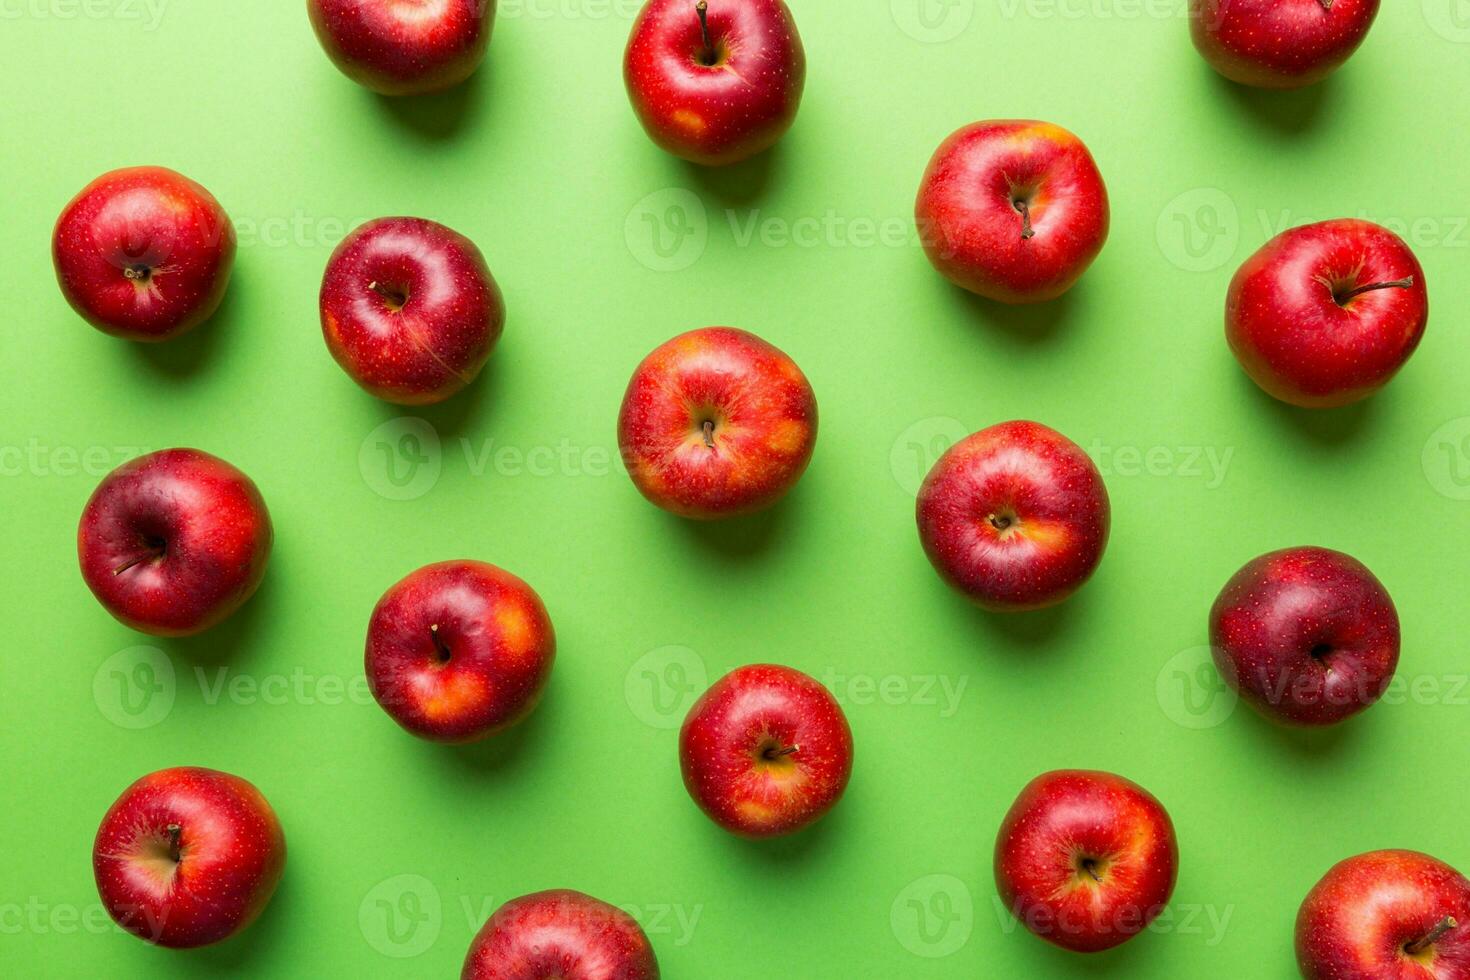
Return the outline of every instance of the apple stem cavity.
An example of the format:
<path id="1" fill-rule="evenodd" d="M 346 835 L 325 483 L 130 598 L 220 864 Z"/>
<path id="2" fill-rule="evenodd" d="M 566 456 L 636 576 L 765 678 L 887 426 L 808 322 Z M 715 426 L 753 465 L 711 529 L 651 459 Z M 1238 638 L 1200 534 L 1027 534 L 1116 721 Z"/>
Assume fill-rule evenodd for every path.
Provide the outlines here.
<path id="1" fill-rule="evenodd" d="M 180 844 L 181 834 L 181 826 L 176 823 L 169 823 L 166 828 L 169 839 L 169 849 L 168 853 L 169 859 L 175 863 L 179 862 L 181 858 L 181 848 Z"/>
<path id="2" fill-rule="evenodd" d="M 135 566 L 147 561 L 162 557 L 166 551 L 166 547 L 162 542 L 149 545 L 143 553 L 121 564 L 113 570 L 114 576 L 119 575 Z"/>
<path id="3" fill-rule="evenodd" d="M 439 628 L 438 624 L 432 624 L 430 627 L 431 638 L 438 654 L 440 664 L 447 664 L 450 660 L 452 656 L 452 652 L 439 633 Z"/>
<path id="4" fill-rule="evenodd" d="M 703 439 L 706 446 L 711 449 L 715 448 L 713 437 L 715 426 L 713 421 L 707 420 L 703 422 L 702 429 Z"/>
<path id="5" fill-rule="evenodd" d="M 714 66 L 718 60 L 718 56 L 711 39 L 708 27 L 707 17 L 708 7 L 706 0 L 700 0 L 696 5 L 696 11 L 700 21 L 703 49 L 700 56 L 701 63 L 710 67 Z"/>
<path id="6" fill-rule="evenodd" d="M 127 266 L 123 271 L 125 278 L 140 284 L 146 284 L 151 277 L 152 271 L 149 267 L 143 265 Z"/>
<path id="7" fill-rule="evenodd" d="M 1455 917 L 1447 916 L 1441 920 L 1424 936 L 1408 944 L 1403 948 L 1408 955 L 1419 955 L 1425 951 L 1443 936 L 1447 932 L 1457 927 L 1458 923 Z"/>
<path id="8" fill-rule="evenodd" d="M 1333 0 L 1320 0 L 1322 6 L 1324 10 L 1329 11 L 1331 10 Z"/>
<path id="9" fill-rule="evenodd" d="M 1351 289 L 1343 293 L 1339 293 L 1334 289 L 1334 299 L 1340 306 L 1344 306 L 1358 295 L 1371 291 L 1389 288 L 1411 288 L 1414 284 L 1414 277 L 1410 276 L 1399 280 L 1366 284 Z"/>
<path id="10" fill-rule="evenodd" d="M 1094 881 L 1100 883 L 1101 879 L 1096 870 L 1097 864 L 1095 860 L 1091 858 L 1084 858 L 1079 862 L 1082 870 Z"/>
<path id="11" fill-rule="evenodd" d="M 1028 203 L 1023 200 L 1014 200 L 1013 204 L 1015 208 L 1022 216 L 1022 231 L 1021 236 L 1024 241 L 1034 236 L 1034 229 L 1032 228 Z"/>
<path id="12" fill-rule="evenodd" d="M 769 761 L 773 761 L 793 755 L 798 751 L 799 746 L 794 745 L 777 748 L 773 746 L 768 748 L 762 753 L 763 757 Z"/>
<path id="13" fill-rule="evenodd" d="M 369 282 L 368 288 L 382 297 L 394 312 L 402 309 L 406 305 L 408 298 L 406 291 L 396 290 L 377 281 Z"/>

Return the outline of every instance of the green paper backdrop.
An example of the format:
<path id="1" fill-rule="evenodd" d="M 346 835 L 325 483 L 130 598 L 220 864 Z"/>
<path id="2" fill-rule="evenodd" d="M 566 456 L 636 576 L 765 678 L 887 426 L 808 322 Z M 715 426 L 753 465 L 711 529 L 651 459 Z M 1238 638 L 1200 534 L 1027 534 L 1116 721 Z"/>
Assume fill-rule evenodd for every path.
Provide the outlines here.
<path id="1" fill-rule="evenodd" d="M 656 150 L 631 116 L 619 74 L 631 0 L 519 0 L 503 5 L 487 65 L 465 89 L 428 101 L 386 102 L 347 82 L 322 56 L 298 0 L 0 0 L 4 365 L 0 396 L 0 491 L 8 543 L 0 570 L 5 786 L 0 833 L 0 964 L 14 977 L 454 977 L 475 927 L 502 900 L 550 886 L 578 887 L 636 912 L 670 978 L 1294 977 L 1290 932 L 1299 899 L 1334 860 L 1374 847 L 1413 847 L 1470 868 L 1464 825 L 1470 724 L 1464 572 L 1470 535 L 1470 350 L 1464 340 L 1470 142 L 1459 107 L 1470 84 L 1470 12 L 1462 0 L 1387 3 L 1366 45 L 1335 79 L 1302 94 L 1252 94 L 1217 79 L 1189 45 L 1183 0 L 798 0 L 793 6 L 811 61 L 798 124 L 771 155 L 730 171 L 700 172 Z M 768 517 L 721 527 L 690 526 L 645 504 L 613 462 L 618 399 L 637 360 L 675 332 L 716 322 L 752 329 L 791 353 L 814 383 L 823 414 L 815 461 L 797 490 Z M 1355 410 L 1309 415 L 1274 404 L 1243 378 L 1221 338 L 1222 293 L 1237 262 L 1283 226 L 1340 215 L 1366 215 L 1404 233 L 1425 265 L 1434 310 L 1423 348 L 1385 393 Z M 942 586 L 917 547 L 911 495 L 937 451 L 968 431 L 1014 416 L 1046 421 L 1091 451 L 1108 478 L 1116 527 L 1094 582 L 1056 612 L 1006 619 L 976 612 Z M 1078 289 L 1043 308 L 1010 310 L 967 298 L 930 270 L 911 230 L 912 197 L 929 154 L 958 125 L 996 115 L 1047 118 L 1075 130 L 1091 147 L 1112 192 L 1112 239 Z M 213 450 L 253 475 L 273 511 L 278 543 L 261 593 L 227 625 L 189 641 L 156 641 L 116 625 L 90 597 L 75 566 L 75 520 L 101 474 L 138 451 L 180 444 Z M 444 749 L 404 736 L 365 695 L 360 658 L 369 609 L 386 586 L 420 564 L 463 555 L 500 563 L 537 587 L 556 622 L 560 654 L 547 698 L 528 724 L 486 748 Z M 1308 542 L 1347 550 L 1373 568 L 1398 602 L 1405 642 L 1399 679 L 1386 702 L 1339 730 L 1311 736 L 1273 729 L 1220 692 L 1203 648 L 1207 606 L 1230 573 L 1260 551 Z M 205 764 L 247 776 L 274 802 L 290 840 L 287 876 L 263 919 L 239 940 L 191 954 L 154 950 L 108 926 L 91 880 L 90 845 L 103 810 L 139 774 L 177 764 Z M 326 355 L 317 320 L 317 284 L 331 248 L 358 220 L 400 212 L 443 220 L 479 242 L 508 298 L 508 330 L 481 382 L 446 406 L 408 414 L 361 394 Z M 989 857 L 996 826 L 1019 788 L 1041 770 L 1071 766 L 1115 769 L 1156 792 L 1176 820 L 1183 857 L 1172 917 L 1121 949 L 1085 960 L 1048 948 L 998 912 Z M 71 314 L 53 283 L 48 234 L 63 203 L 105 169 L 167 164 L 209 186 L 236 220 L 242 245 L 223 312 L 189 339 L 151 349 L 105 338 Z M 728 669 L 757 659 L 789 663 L 828 682 L 846 705 L 858 748 L 850 792 L 821 827 L 783 842 L 751 845 L 720 833 L 688 801 L 677 772 L 675 729 L 696 691 Z"/>

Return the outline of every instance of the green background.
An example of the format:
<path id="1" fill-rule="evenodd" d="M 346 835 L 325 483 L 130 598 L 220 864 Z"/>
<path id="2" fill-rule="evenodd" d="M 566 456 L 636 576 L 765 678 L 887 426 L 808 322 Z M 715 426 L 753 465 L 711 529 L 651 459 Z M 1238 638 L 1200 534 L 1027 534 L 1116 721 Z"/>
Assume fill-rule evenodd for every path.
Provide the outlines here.
<path id="1" fill-rule="evenodd" d="M 772 154 L 726 172 L 693 169 L 653 148 L 628 110 L 619 64 L 634 7 L 625 0 L 527 0 L 503 7 L 485 69 L 448 97 L 389 103 L 347 82 L 321 54 L 299 1 L 167 0 L 156 20 L 138 0 L 0 0 L 5 329 L 0 442 L 7 559 L 0 566 L 6 788 L 0 816 L 0 960 L 9 976 L 454 977 L 478 921 L 501 901 L 543 887 L 574 886 L 637 912 L 669 977 L 1294 976 L 1290 931 L 1299 899 L 1334 860 L 1375 847 L 1415 847 L 1467 868 L 1463 778 L 1470 756 L 1463 565 L 1470 536 L 1470 349 L 1464 344 L 1468 136 L 1452 112 L 1470 84 L 1470 11 L 1448 0 L 1387 3 L 1366 45 L 1334 79 L 1303 94 L 1248 93 L 1216 78 L 1190 46 L 1182 0 L 797 1 L 810 75 L 797 125 Z M 716 322 L 749 328 L 789 351 L 813 381 L 823 416 L 814 463 L 797 489 L 765 518 L 696 527 L 651 508 L 610 464 L 619 396 L 637 360 L 675 332 Z M 1242 376 L 1221 338 L 1222 293 L 1236 264 L 1283 226 L 1340 215 L 1366 215 L 1403 231 L 1425 266 L 1434 311 L 1421 351 L 1383 395 L 1347 411 L 1310 415 L 1272 403 Z M 911 492 L 939 449 L 963 432 L 1016 416 L 1048 422 L 1096 454 L 1113 496 L 1114 537 L 1094 582 L 1057 611 L 1009 619 L 978 613 L 940 585 L 915 541 Z M 1112 238 L 1078 289 L 1044 308 L 1007 309 L 967 298 L 930 270 L 910 230 L 913 193 L 932 149 L 961 123 L 999 115 L 1051 119 L 1083 136 L 1109 184 Z M 180 445 L 218 452 L 255 478 L 272 510 L 278 539 L 264 587 L 233 621 L 191 641 L 156 641 L 116 625 L 90 597 L 75 567 L 75 521 L 100 475 L 137 451 Z M 487 747 L 451 749 L 408 738 L 363 695 L 360 657 L 368 612 L 385 587 L 422 563 L 460 556 L 494 561 L 532 582 L 556 621 L 560 655 L 546 700 L 526 725 Z M 1202 661 L 1207 608 L 1227 576 L 1260 551 L 1310 542 L 1349 551 L 1374 569 L 1397 600 L 1406 644 L 1391 701 L 1327 734 L 1280 731 L 1232 705 Z M 190 954 L 155 950 L 106 926 L 91 879 L 90 844 L 104 809 L 138 775 L 179 763 L 215 766 L 252 779 L 278 809 L 291 849 L 284 882 L 263 918 L 239 940 Z M 479 384 L 447 405 L 408 414 L 363 395 L 332 362 L 319 336 L 316 289 L 332 245 L 358 220 L 401 212 L 441 219 L 479 242 L 508 298 L 508 330 Z M 1057 952 L 997 914 L 989 852 L 1002 814 L 1027 779 L 1058 766 L 1115 769 L 1155 791 L 1175 818 L 1183 857 L 1171 924 L 1094 959 Z M 242 243 L 229 296 L 214 322 L 178 343 L 147 349 L 99 335 L 66 308 L 49 267 L 50 226 L 68 197 L 108 168 L 171 165 L 210 187 L 238 223 Z M 702 682 L 748 661 L 782 661 L 828 681 L 846 703 L 858 751 L 846 799 L 815 831 L 765 845 L 729 838 L 695 811 L 678 778 L 674 726 Z"/>

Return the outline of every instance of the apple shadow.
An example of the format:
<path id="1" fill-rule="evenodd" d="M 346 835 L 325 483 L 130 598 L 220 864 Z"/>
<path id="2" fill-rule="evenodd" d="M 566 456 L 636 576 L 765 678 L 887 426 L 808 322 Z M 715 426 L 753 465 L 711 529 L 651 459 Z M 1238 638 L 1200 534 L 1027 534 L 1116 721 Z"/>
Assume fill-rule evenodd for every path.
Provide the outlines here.
<path id="1" fill-rule="evenodd" d="M 219 307 L 211 318 L 184 335 L 170 340 L 152 343 L 121 341 L 129 346 L 134 360 L 156 375 L 176 380 L 183 379 L 197 373 L 205 362 L 214 358 L 221 343 L 241 328 L 235 300 L 240 270 L 237 264 L 228 287 Z"/>
<path id="2" fill-rule="evenodd" d="M 1293 757 L 1297 760 L 1319 760 L 1346 751 L 1343 747 L 1358 738 L 1356 730 L 1363 727 L 1364 719 L 1360 717 L 1349 718 L 1339 723 L 1323 727 L 1306 727 L 1289 725 L 1264 717 L 1247 705 L 1240 704 L 1234 714 L 1246 716 L 1238 718 L 1238 723 L 1244 727 L 1242 736 L 1261 746 Z"/>
<path id="3" fill-rule="evenodd" d="M 769 551 L 779 537 L 781 528 L 787 524 L 789 509 L 799 502 L 800 484 L 784 498 L 765 510 L 740 517 L 712 520 L 695 520 L 667 514 L 667 520 L 676 521 L 688 538 L 707 551 L 730 559 L 751 560 Z"/>
<path id="4" fill-rule="evenodd" d="M 474 428 L 482 418 L 493 413 L 495 402 L 501 392 L 496 380 L 501 372 L 502 352 L 497 349 L 472 383 L 442 402 L 426 405 L 402 405 L 382 400 L 362 392 L 374 405 L 382 421 L 407 416 L 419 417 L 430 423 L 440 435 L 454 437 Z"/>
<path id="5" fill-rule="evenodd" d="M 539 702 L 530 715 L 508 730 L 473 743 L 446 746 L 417 738 L 425 750 L 436 755 L 436 761 L 446 759 L 456 767 L 479 773 L 509 773 L 532 764 L 549 734 L 563 727 L 545 719 L 561 710 L 554 670 Z"/>
<path id="6" fill-rule="evenodd" d="M 1382 393 L 1340 408 L 1321 409 L 1300 407 L 1280 401 L 1260 389 L 1242 372 L 1237 372 L 1240 384 L 1250 387 L 1254 399 L 1266 402 L 1270 413 L 1278 427 L 1318 445 L 1335 446 L 1358 440 L 1365 429 L 1372 422 L 1374 411 L 1372 404 Z"/>
<path id="7" fill-rule="evenodd" d="M 169 652 L 195 665 L 237 665 L 244 661 L 253 647 L 261 624 L 279 618 L 279 613 L 275 611 L 275 591 L 269 567 L 265 577 L 255 594 L 230 617 L 213 627 L 193 636 L 168 638 L 159 638 L 159 642 L 166 646 Z"/>
<path id="8" fill-rule="evenodd" d="M 232 977 L 261 975 L 257 961 L 264 950 L 274 950 L 279 944 L 279 938 L 291 912 L 293 887 L 289 836 L 287 842 L 287 865 L 277 889 L 257 919 L 243 931 L 218 944 L 179 951 L 183 954 L 157 958 L 168 961 L 170 973 L 187 977 L 209 976 Z"/>
<path id="9" fill-rule="evenodd" d="M 1064 329 L 1076 316 L 1078 290 L 1086 287 L 1081 282 L 1054 300 L 1032 304 L 1008 304 L 985 298 L 952 284 L 940 277 L 941 283 L 949 295 L 950 302 L 964 310 L 971 320 L 978 320 L 987 330 L 1024 346 L 1037 346 L 1050 342 L 1063 333 Z"/>
<path id="10" fill-rule="evenodd" d="M 775 146 L 743 161 L 724 166 L 708 166 L 681 160 L 688 178 L 710 196 L 727 206 L 746 205 L 762 196 L 779 166 L 783 153 L 782 145 L 778 142 Z"/>
<path id="11" fill-rule="evenodd" d="M 490 83 L 487 79 L 493 62 L 488 58 L 467 81 L 442 92 L 415 96 L 389 96 L 365 91 L 368 97 L 375 101 L 380 112 L 401 128 L 432 142 L 441 142 L 453 138 L 462 128 L 465 122 L 474 112 L 481 99 L 481 87 Z"/>
<path id="12" fill-rule="evenodd" d="M 1311 127 L 1331 100 L 1331 94 L 1335 80 L 1330 77 L 1319 83 L 1296 89 L 1270 89 L 1258 88 L 1230 81 L 1205 65 L 1202 69 L 1209 73 L 1217 90 L 1223 91 L 1227 99 L 1237 110 L 1281 134 L 1298 134 Z"/>
<path id="13" fill-rule="evenodd" d="M 768 872 L 787 878 L 798 867 L 819 860 L 821 854 L 830 851 L 842 829 L 845 800 L 840 800 L 832 809 L 815 823 L 793 833 L 775 838 L 755 839 L 740 837 L 711 825 L 711 830 L 721 836 L 732 859 L 748 870 L 753 863 Z"/>

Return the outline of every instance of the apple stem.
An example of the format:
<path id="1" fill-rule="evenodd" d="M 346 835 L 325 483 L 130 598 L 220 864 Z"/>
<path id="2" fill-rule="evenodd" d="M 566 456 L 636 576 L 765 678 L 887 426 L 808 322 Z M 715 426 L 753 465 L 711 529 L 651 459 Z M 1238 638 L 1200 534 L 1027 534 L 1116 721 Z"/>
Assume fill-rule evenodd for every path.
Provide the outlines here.
<path id="1" fill-rule="evenodd" d="M 127 561 L 114 569 L 114 575 L 119 575 L 133 567 L 146 561 L 160 557 L 165 553 L 165 546 L 157 545 L 151 547 L 142 554 Z"/>
<path id="2" fill-rule="evenodd" d="M 1332 6 L 1332 0 L 1320 0 L 1324 10 L 1330 11 Z"/>
<path id="3" fill-rule="evenodd" d="M 1014 206 L 1018 212 L 1022 215 L 1023 221 L 1021 238 L 1024 240 L 1029 239 L 1034 236 L 1034 230 L 1032 226 L 1027 202 L 1018 200 L 1014 202 Z"/>
<path id="4" fill-rule="evenodd" d="M 407 303 L 407 294 L 396 290 L 376 281 L 369 283 L 368 288 L 382 297 L 392 306 L 396 309 L 400 309 Z"/>
<path id="5" fill-rule="evenodd" d="M 1344 305 L 1352 299 L 1361 294 L 1371 291 L 1388 288 L 1411 288 L 1414 284 L 1414 277 L 1410 276 L 1399 280 L 1374 283 L 1358 286 L 1339 296 L 1335 297 L 1339 305 Z"/>
<path id="6" fill-rule="evenodd" d="M 798 750 L 798 746 L 792 745 L 778 749 L 774 748 L 767 749 L 763 754 L 767 759 L 772 761 L 795 754 Z"/>
<path id="7" fill-rule="evenodd" d="M 715 53 L 708 29 L 707 17 L 708 5 L 706 0 L 700 0 L 696 5 L 696 11 L 700 21 L 702 38 L 704 47 L 703 60 L 706 65 L 713 65 L 715 60 Z"/>
<path id="8" fill-rule="evenodd" d="M 705 420 L 702 426 L 703 439 L 706 446 L 712 449 L 716 447 L 713 439 L 714 425 L 713 421 Z"/>
<path id="9" fill-rule="evenodd" d="M 166 828 L 169 838 L 169 856 L 172 861 L 176 863 L 180 860 L 181 854 L 180 842 L 181 834 L 181 826 L 176 823 L 170 823 Z"/>
<path id="10" fill-rule="evenodd" d="M 1083 870 L 1096 882 L 1100 882 L 1100 878 L 1096 870 L 1096 862 L 1090 858 L 1086 858 L 1080 862 Z"/>
<path id="11" fill-rule="evenodd" d="M 1405 946 L 1405 952 L 1411 955 L 1417 955 L 1425 951 L 1447 932 L 1457 927 L 1457 920 L 1452 916 L 1446 916 L 1435 925 L 1429 933 Z"/>
<path id="12" fill-rule="evenodd" d="M 439 627 L 437 623 L 430 626 L 431 637 L 438 654 L 441 663 L 448 663 L 452 655 L 451 651 L 447 645 L 439 634 Z"/>

